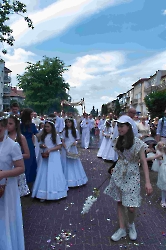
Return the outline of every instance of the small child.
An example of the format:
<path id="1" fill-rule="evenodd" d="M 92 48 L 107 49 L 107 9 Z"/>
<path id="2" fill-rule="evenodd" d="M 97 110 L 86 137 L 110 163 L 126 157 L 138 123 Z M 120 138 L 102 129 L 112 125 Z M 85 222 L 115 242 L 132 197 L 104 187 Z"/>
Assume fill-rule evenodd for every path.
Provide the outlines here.
<path id="1" fill-rule="evenodd" d="M 88 180 L 85 172 L 81 162 L 78 156 L 78 153 L 76 145 L 77 145 L 77 141 L 79 138 L 78 132 L 75 128 L 73 119 L 68 117 L 65 121 L 65 128 L 62 135 L 62 146 L 63 144 L 62 152 L 61 156 L 64 173 L 67 183 L 68 187 L 73 187 L 80 186 L 86 184 Z"/>
<path id="2" fill-rule="evenodd" d="M 156 164 L 155 169 L 159 168 L 158 169 L 158 176 L 157 185 L 160 190 L 161 188 L 161 201 L 160 205 L 164 208 L 166 208 L 166 144 L 165 146 L 164 142 L 160 141 L 157 145 L 157 150 L 155 155 L 151 157 L 147 158 L 147 160 L 153 160 L 155 159 L 154 163 Z"/>
<path id="3" fill-rule="evenodd" d="M 33 188 L 32 195 L 33 199 L 35 197 L 41 199 L 40 201 L 42 202 L 46 200 L 55 200 L 60 199 L 67 196 L 67 191 L 68 189 L 64 174 L 63 173 L 60 155 L 61 144 L 62 144 L 58 134 L 56 134 L 55 126 L 53 121 L 49 120 L 46 120 L 41 136 L 41 143 L 43 143 L 39 146 L 44 150 L 44 153 L 48 154 L 48 157 L 42 159 L 39 166 L 38 167 L 37 175 Z"/>

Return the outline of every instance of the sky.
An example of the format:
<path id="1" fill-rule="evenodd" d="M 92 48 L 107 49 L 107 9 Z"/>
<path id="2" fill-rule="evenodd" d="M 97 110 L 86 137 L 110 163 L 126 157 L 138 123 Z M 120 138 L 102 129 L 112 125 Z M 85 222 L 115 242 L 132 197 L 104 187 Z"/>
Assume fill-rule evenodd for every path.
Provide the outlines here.
<path id="1" fill-rule="evenodd" d="M 56 0 L 21 0 L 27 5 L 28 15 L 32 20 L 34 25 L 34 30 L 28 29 L 27 25 L 20 16 L 12 16 L 10 23 L 14 36 L 16 40 L 14 46 L 8 49 L 8 54 L 2 56 L 6 63 L 6 66 L 12 70 L 12 86 L 17 85 L 16 74 L 22 74 L 25 70 L 27 61 L 35 63 L 45 55 L 49 57 L 59 57 L 66 65 L 72 65 L 64 75 L 65 80 L 70 84 L 70 94 L 74 103 L 84 97 L 85 101 L 86 112 L 90 112 L 93 106 L 100 111 L 102 105 L 116 99 L 117 95 L 128 91 L 131 87 L 138 79 L 148 77 L 153 74 L 158 70 L 166 69 L 166 1 L 139 0 Z M 80 112 L 82 108 L 78 108 Z"/>

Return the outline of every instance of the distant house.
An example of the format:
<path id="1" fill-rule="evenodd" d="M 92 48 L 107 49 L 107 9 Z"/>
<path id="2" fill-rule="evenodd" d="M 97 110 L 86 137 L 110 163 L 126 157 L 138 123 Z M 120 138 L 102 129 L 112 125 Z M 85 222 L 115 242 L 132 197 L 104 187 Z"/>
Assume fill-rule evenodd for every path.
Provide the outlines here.
<path id="1" fill-rule="evenodd" d="M 4 98 L 6 105 L 4 105 L 4 110 L 8 108 L 9 106 L 10 108 L 10 102 L 13 100 L 18 103 L 23 104 L 25 100 L 25 96 L 22 89 L 20 89 L 16 87 L 10 87 L 10 89 L 9 93 L 4 93 Z"/>

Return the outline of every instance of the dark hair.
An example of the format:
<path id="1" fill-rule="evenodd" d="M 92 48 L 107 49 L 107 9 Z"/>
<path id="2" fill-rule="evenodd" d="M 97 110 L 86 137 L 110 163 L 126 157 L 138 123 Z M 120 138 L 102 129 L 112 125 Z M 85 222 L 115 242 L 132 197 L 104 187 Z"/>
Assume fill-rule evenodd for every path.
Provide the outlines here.
<path id="1" fill-rule="evenodd" d="M 3 117 L 3 113 L 1 113 L 0 116 L 0 123 L 2 127 L 6 127 L 7 125 L 7 119 L 4 115 Z"/>
<path id="2" fill-rule="evenodd" d="M 110 120 L 106 121 L 105 125 L 107 128 L 110 127 L 110 121 L 108 121 Z"/>
<path id="3" fill-rule="evenodd" d="M 126 124 L 129 128 L 127 132 L 124 136 L 119 136 L 116 144 L 116 148 L 122 152 L 125 150 L 123 149 L 129 149 L 133 146 L 134 140 L 134 135 L 131 124 L 127 123 L 123 123 Z"/>
<path id="4" fill-rule="evenodd" d="M 20 119 L 16 116 L 11 114 L 8 116 L 8 120 L 10 118 L 11 120 L 12 118 L 15 124 L 16 134 L 17 132 L 16 143 L 17 141 L 20 145 L 22 149 L 21 131 L 20 128 Z"/>
<path id="5" fill-rule="evenodd" d="M 14 107 L 18 107 L 19 109 L 19 104 L 16 102 L 15 102 L 11 104 L 11 108 Z"/>
<path id="6" fill-rule="evenodd" d="M 56 137 L 57 135 L 54 123 L 53 121 L 48 121 L 50 120 L 44 122 L 46 123 L 44 124 L 48 123 L 49 123 L 49 124 L 51 127 L 51 137 L 53 144 L 56 144 Z M 42 131 L 41 137 L 41 141 L 44 142 L 45 138 L 47 135 L 48 134 L 45 129 L 45 127 L 44 125 L 44 129 Z"/>
<path id="7" fill-rule="evenodd" d="M 21 121 L 23 125 L 23 126 L 27 126 L 28 125 L 29 126 L 32 122 L 31 114 L 33 113 L 33 110 L 29 108 L 25 108 L 22 113 L 21 116 Z"/>
<path id="8" fill-rule="evenodd" d="M 41 125 L 45 123 L 41 122 L 39 124 L 39 131 L 41 129 Z"/>
<path id="9" fill-rule="evenodd" d="M 76 139 L 77 135 L 76 134 L 76 130 L 74 125 L 74 121 L 75 120 L 68 118 L 65 120 L 65 137 L 68 138 L 68 131 L 69 127 L 68 129 L 66 121 L 67 123 L 67 121 L 71 121 L 72 124 L 71 129 L 72 136 Z"/>

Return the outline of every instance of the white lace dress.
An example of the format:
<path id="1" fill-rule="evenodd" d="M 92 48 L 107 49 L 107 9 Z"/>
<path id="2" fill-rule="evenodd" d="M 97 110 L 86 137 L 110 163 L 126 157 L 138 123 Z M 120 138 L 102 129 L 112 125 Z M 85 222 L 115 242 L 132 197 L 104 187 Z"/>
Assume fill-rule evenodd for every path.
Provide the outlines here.
<path id="1" fill-rule="evenodd" d="M 129 150 L 125 150 L 122 152 L 118 150 L 117 149 L 118 157 L 119 157 L 112 174 L 109 185 L 105 189 L 104 193 L 110 196 L 116 201 L 122 201 L 123 206 L 128 207 L 139 207 L 141 203 L 140 188 L 140 174 L 138 162 L 139 160 L 139 153 L 142 147 L 146 148 L 147 146 L 145 143 L 136 137 L 135 136 L 133 145 Z"/>
<path id="2" fill-rule="evenodd" d="M 159 166 L 158 175 L 157 185 L 159 188 L 160 189 L 166 191 L 166 154 L 163 154 L 163 161 L 161 165 Z"/>

